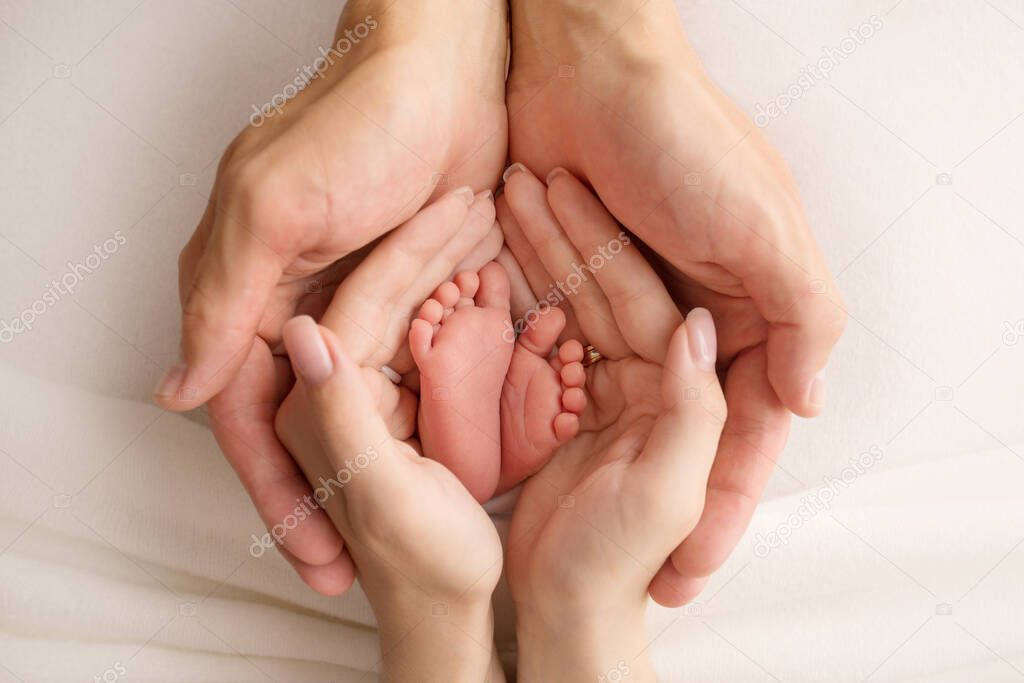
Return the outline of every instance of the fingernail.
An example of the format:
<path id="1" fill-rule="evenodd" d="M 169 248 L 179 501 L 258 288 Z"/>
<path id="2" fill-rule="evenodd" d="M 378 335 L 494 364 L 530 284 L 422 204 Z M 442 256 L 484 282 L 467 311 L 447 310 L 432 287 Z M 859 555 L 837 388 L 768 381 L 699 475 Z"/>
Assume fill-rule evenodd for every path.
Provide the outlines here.
<path id="1" fill-rule="evenodd" d="M 825 370 L 823 369 L 813 378 L 808 394 L 808 400 L 810 404 L 816 407 L 820 407 L 824 406 L 826 399 L 826 384 L 824 376 Z"/>
<path id="2" fill-rule="evenodd" d="M 569 175 L 568 171 L 560 167 L 556 167 L 550 171 L 546 178 L 546 184 L 550 186 L 554 179 L 562 175 Z"/>
<path id="3" fill-rule="evenodd" d="M 475 195 L 471 187 L 465 186 L 455 190 L 453 194 L 462 199 L 467 205 L 471 205 L 475 199 Z"/>
<path id="4" fill-rule="evenodd" d="M 292 365 L 298 376 L 310 384 L 319 384 L 331 376 L 334 369 L 331 357 L 316 322 L 310 316 L 301 316 L 288 322 L 283 331 Z"/>
<path id="5" fill-rule="evenodd" d="M 525 166 L 521 163 L 517 162 L 508 167 L 503 174 L 502 178 L 503 182 L 507 182 L 510 177 L 516 173 L 527 170 Z"/>
<path id="6" fill-rule="evenodd" d="M 714 372 L 717 356 L 717 336 L 712 317 L 709 311 L 703 308 L 697 308 L 690 311 L 686 318 L 686 327 L 688 338 L 688 344 L 693 362 L 701 370 L 707 372 Z"/>
<path id="7" fill-rule="evenodd" d="M 167 397 L 171 397 L 178 394 L 187 373 L 187 367 L 183 364 L 176 364 L 167 370 L 154 391 L 154 396 Z"/>
<path id="8" fill-rule="evenodd" d="M 489 201 L 493 200 L 493 192 L 490 190 L 486 190 L 477 196 L 483 200 L 487 200 Z"/>

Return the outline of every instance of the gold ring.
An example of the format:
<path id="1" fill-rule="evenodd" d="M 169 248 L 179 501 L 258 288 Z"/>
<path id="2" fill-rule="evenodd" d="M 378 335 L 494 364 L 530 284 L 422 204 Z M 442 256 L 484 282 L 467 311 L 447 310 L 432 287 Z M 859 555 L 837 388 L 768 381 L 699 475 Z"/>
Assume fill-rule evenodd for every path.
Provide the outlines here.
<path id="1" fill-rule="evenodd" d="M 603 358 L 602 354 L 592 345 L 588 344 L 584 348 L 584 353 L 582 363 L 583 367 L 589 367 L 595 364 Z"/>

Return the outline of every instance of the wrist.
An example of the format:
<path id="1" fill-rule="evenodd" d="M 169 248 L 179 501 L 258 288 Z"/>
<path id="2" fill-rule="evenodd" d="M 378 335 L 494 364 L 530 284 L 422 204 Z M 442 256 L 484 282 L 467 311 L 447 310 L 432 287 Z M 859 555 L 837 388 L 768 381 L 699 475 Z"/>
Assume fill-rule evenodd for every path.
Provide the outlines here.
<path id="1" fill-rule="evenodd" d="M 378 623 L 381 657 L 381 675 L 383 681 L 499 681 L 501 668 L 493 642 L 494 620 L 490 603 L 481 601 L 451 601 L 435 600 L 422 595 L 417 599 L 371 600 Z"/>
<path id="2" fill-rule="evenodd" d="M 464 2 L 466 0 L 403 0 L 399 3 L 392 0 L 349 0 L 339 22 L 336 36 L 341 36 L 346 26 L 372 16 L 378 25 L 377 32 L 382 46 L 391 47 L 424 40 L 428 41 L 435 50 L 453 50 L 463 54 L 472 53 L 478 61 L 485 56 L 480 52 L 500 52 L 503 62 L 507 47 L 507 3 Z"/>
<path id="3" fill-rule="evenodd" d="M 513 26 L 513 60 L 532 63 L 542 61 L 555 68 L 563 64 L 576 65 L 600 53 L 599 61 L 612 60 L 638 67 L 645 65 L 665 67 L 665 59 L 670 59 L 674 68 L 698 63 L 685 35 L 675 4 L 670 0 L 612 0 L 596 3 L 591 0 L 512 0 L 510 21 Z"/>
<path id="4" fill-rule="evenodd" d="M 618 608 L 587 611 L 568 610 L 553 617 L 550 611 L 539 612 L 529 607 L 517 606 L 516 626 L 519 680 L 525 683 L 537 681 L 557 680 L 565 683 L 621 680 L 626 677 L 635 683 L 656 680 L 647 650 L 644 613 L 645 605 L 641 603 Z"/>

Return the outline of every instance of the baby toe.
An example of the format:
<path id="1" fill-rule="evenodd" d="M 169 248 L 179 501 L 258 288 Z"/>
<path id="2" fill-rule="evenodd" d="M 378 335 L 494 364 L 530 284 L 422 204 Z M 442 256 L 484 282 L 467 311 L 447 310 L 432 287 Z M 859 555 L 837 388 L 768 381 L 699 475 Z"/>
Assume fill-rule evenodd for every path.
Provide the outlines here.
<path id="1" fill-rule="evenodd" d="M 565 325 L 565 316 L 563 311 L 556 307 L 548 307 L 538 313 L 534 321 L 527 320 L 527 328 L 519 337 L 518 342 L 521 346 L 530 352 L 542 358 L 547 358 L 555 344 Z"/>
<path id="2" fill-rule="evenodd" d="M 559 372 L 562 383 L 566 388 L 577 387 L 582 387 L 586 381 L 586 372 L 581 362 L 577 361 L 573 361 L 562 366 Z"/>
<path id="3" fill-rule="evenodd" d="M 565 411 L 578 415 L 585 409 L 587 401 L 585 393 L 583 389 L 576 387 L 570 387 L 565 390 L 562 395 L 562 406 Z"/>
<path id="4" fill-rule="evenodd" d="M 565 442 L 575 437 L 579 430 L 579 420 L 578 416 L 572 413 L 561 413 L 555 419 L 553 426 L 556 439 L 560 442 Z"/>
<path id="5" fill-rule="evenodd" d="M 432 297 L 433 299 L 437 300 L 444 309 L 448 309 L 453 308 L 460 296 L 460 290 L 455 282 L 450 281 L 442 284 L 436 289 Z"/>
<path id="6" fill-rule="evenodd" d="M 454 281 L 458 288 L 460 297 L 472 299 L 475 296 L 480 285 L 480 280 L 478 274 L 472 271 L 464 271 L 459 273 L 455 276 Z"/>
<path id="7" fill-rule="evenodd" d="M 444 312 L 444 308 L 438 300 L 434 299 L 428 299 L 422 305 L 417 317 L 432 325 L 436 325 L 440 323 Z"/>
<path id="8" fill-rule="evenodd" d="M 421 365 L 425 362 L 429 355 L 432 347 L 432 342 L 434 334 L 434 325 L 421 317 L 412 321 L 409 332 L 409 348 L 417 365 Z"/>
<path id="9" fill-rule="evenodd" d="M 576 362 L 582 361 L 584 353 L 583 345 L 577 340 L 573 339 L 565 342 L 559 347 L 558 356 L 564 365 L 567 365 Z"/>

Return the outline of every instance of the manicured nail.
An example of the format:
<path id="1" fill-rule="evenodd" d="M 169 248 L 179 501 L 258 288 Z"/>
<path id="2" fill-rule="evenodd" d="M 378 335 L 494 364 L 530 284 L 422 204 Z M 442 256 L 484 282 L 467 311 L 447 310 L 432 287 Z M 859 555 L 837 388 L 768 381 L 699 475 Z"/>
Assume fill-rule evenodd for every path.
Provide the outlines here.
<path id="1" fill-rule="evenodd" d="M 154 396 L 167 397 L 172 397 L 178 394 L 187 373 L 187 367 L 183 364 L 176 364 L 167 370 L 154 391 Z"/>
<path id="2" fill-rule="evenodd" d="M 562 175 L 569 175 L 568 171 L 560 167 L 556 167 L 550 171 L 546 178 L 546 184 L 550 186 L 554 179 Z"/>
<path id="3" fill-rule="evenodd" d="M 502 178 L 503 182 L 507 182 L 510 177 L 516 173 L 527 170 L 525 166 L 521 163 L 517 162 L 508 167 L 503 174 Z"/>
<path id="4" fill-rule="evenodd" d="M 694 364 L 701 370 L 707 372 L 714 372 L 717 356 L 717 336 L 712 317 L 709 311 L 703 308 L 697 308 L 690 311 L 686 318 L 686 327 L 688 338 L 688 344 Z"/>
<path id="5" fill-rule="evenodd" d="M 826 399 L 826 384 L 824 376 L 824 369 L 813 378 L 808 394 L 808 400 L 811 405 L 819 408 L 824 406 Z"/>
<path id="6" fill-rule="evenodd" d="M 453 194 L 462 199 L 467 205 L 471 205 L 475 198 L 475 194 L 470 186 L 465 186 L 454 190 Z"/>
<path id="7" fill-rule="evenodd" d="M 329 378 L 333 373 L 334 369 L 331 357 L 316 322 L 310 316 L 301 316 L 291 320 L 285 325 L 283 332 L 292 365 L 298 375 L 309 384 L 318 384 Z"/>

